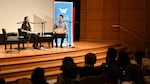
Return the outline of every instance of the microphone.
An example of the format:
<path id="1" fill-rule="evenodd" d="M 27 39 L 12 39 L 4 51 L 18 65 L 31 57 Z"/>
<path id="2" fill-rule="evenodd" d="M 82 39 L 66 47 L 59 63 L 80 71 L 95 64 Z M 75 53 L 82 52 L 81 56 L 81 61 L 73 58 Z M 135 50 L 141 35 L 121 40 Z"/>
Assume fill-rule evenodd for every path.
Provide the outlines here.
<path id="1" fill-rule="evenodd" d="M 37 24 L 34 22 L 29 22 L 29 23 L 33 24 Z"/>
<path id="2" fill-rule="evenodd" d="M 22 20 L 21 22 L 17 22 L 16 24 L 20 24 L 24 22 Z"/>
<path id="3" fill-rule="evenodd" d="M 42 22 L 38 22 L 41 24 L 45 24 L 47 22 L 44 21 Z"/>
<path id="4" fill-rule="evenodd" d="M 62 22 L 66 22 L 71 23 L 73 22 L 65 20 Z"/>
<path id="5" fill-rule="evenodd" d="M 17 24 L 21 24 L 25 21 L 20 21 L 22 22 L 17 22 Z M 37 23 L 31 22 L 28 23 L 35 24 Z"/>

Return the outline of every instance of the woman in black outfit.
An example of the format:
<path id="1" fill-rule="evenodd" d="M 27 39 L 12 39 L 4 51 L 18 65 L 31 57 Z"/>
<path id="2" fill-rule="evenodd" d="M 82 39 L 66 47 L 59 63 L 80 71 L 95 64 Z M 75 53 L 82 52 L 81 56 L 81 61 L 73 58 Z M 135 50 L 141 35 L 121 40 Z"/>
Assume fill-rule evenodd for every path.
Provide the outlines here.
<path id="1" fill-rule="evenodd" d="M 30 38 L 32 35 L 34 39 L 33 40 L 33 45 L 32 45 L 34 49 L 38 49 L 38 38 L 39 38 L 38 34 L 34 33 L 30 34 L 32 33 L 28 33 L 31 32 L 31 27 L 29 22 L 29 18 L 26 16 L 25 18 L 24 16 L 24 21 L 21 28 L 22 33 L 26 33 L 25 36 L 26 37 L 30 40 Z"/>

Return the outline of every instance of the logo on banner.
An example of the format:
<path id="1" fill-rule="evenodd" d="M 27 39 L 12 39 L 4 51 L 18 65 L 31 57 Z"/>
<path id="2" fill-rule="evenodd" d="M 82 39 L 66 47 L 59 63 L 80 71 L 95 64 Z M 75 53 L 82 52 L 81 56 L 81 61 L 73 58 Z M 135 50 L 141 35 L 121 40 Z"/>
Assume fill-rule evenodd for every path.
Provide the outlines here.
<path id="1" fill-rule="evenodd" d="M 68 9 L 69 8 L 59 8 L 59 9 L 62 14 L 66 14 L 66 13 Z"/>

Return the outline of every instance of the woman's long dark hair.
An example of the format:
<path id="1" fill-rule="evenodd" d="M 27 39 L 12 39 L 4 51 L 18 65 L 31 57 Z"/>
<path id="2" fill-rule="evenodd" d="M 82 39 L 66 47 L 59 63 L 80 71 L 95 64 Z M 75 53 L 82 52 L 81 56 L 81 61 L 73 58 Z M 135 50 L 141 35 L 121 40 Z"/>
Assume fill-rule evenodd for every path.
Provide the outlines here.
<path id="1" fill-rule="evenodd" d="M 25 16 L 24 19 L 24 23 L 26 23 L 26 21 L 28 17 L 29 16 Z"/>
<path id="2" fill-rule="evenodd" d="M 24 18 L 24 22 L 22 22 L 26 24 L 27 22 L 26 21 L 28 17 L 29 16 L 25 16 Z M 30 27 L 29 21 L 28 24 Z"/>

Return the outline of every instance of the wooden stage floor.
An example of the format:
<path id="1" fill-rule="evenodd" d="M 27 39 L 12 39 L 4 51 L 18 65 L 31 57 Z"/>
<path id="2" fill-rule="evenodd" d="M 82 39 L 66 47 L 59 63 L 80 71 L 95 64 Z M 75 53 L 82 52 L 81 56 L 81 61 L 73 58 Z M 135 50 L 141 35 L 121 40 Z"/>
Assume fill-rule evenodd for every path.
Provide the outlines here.
<path id="1" fill-rule="evenodd" d="M 48 47 L 47 43 L 43 43 L 43 44 L 45 47 L 46 48 L 39 50 L 41 49 L 37 50 L 39 49 L 33 49 L 32 47 L 32 43 L 29 43 L 28 48 L 27 48 L 24 50 L 17 51 L 17 49 L 13 49 L 17 47 L 17 45 L 13 44 L 12 48 L 13 46 L 13 48 L 11 51 L 9 48 L 9 43 L 7 46 L 8 49 L 5 51 L 4 49 L 4 45 L 0 45 L 0 58 L 4 58 L 19 57 L 24 56 L 39 55 L 49 54 L 58 53 L 67 52 L 74 51 L 78 51 L 87 49 L 91 49 L 99 47 L 104 47 L 102 46 L 110 45 L 118 42 L 91 42 L 85 41 L 82 41 L 78 42 L 74 42 L 74 46 L 75 48 L 66 47 L 62 48 L 54 48 L 56 47 L 52 48 L 48 48 L 47 45 Z M 27 44 L 25 44 L 25 47 L 27 47 Z M 19 45 L 22 47 L 22 44 Z M 8 51 L 10 52 L 5 52 Z"/>

